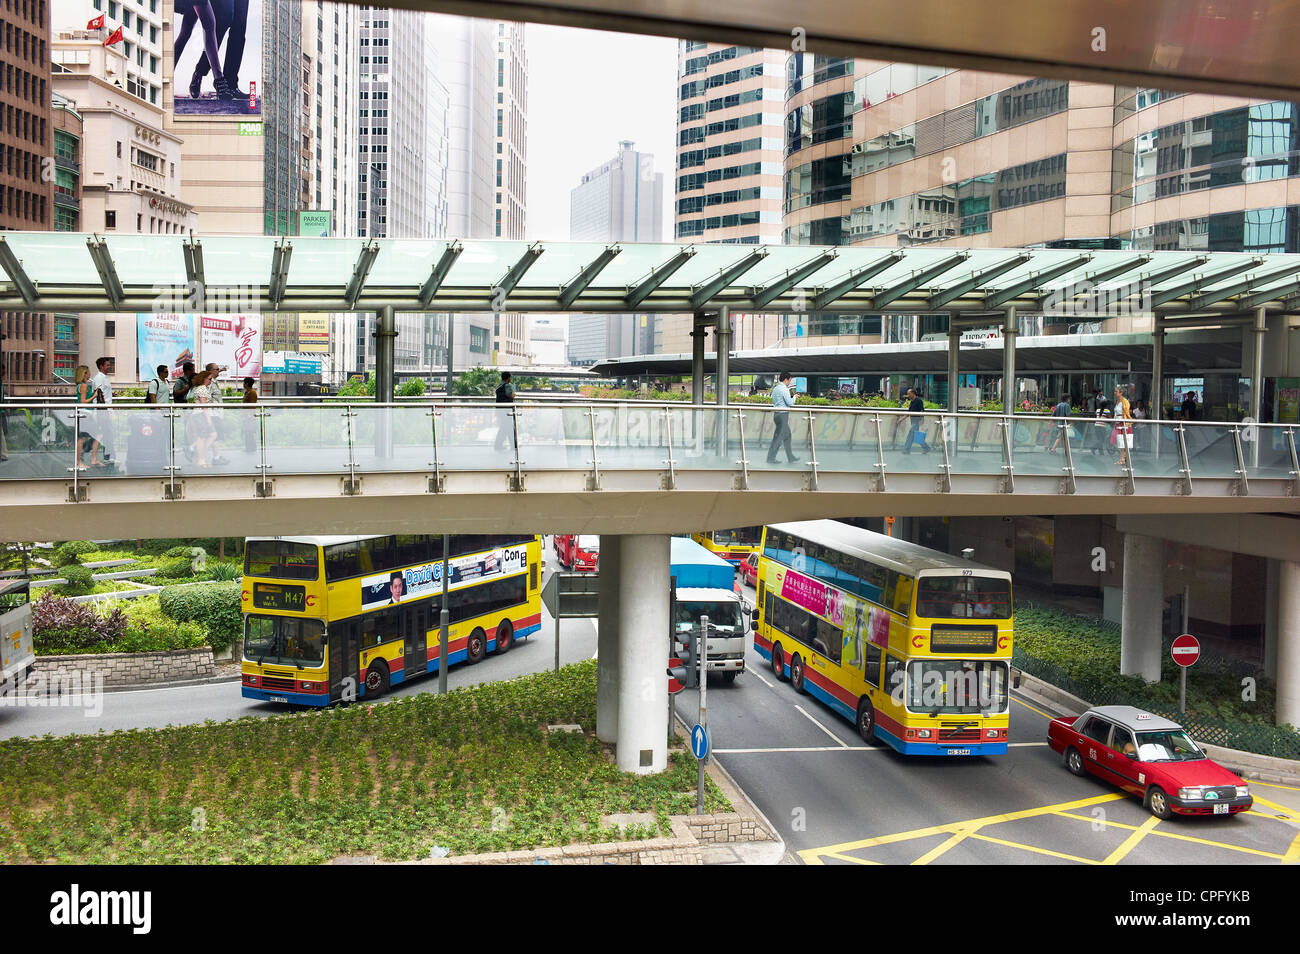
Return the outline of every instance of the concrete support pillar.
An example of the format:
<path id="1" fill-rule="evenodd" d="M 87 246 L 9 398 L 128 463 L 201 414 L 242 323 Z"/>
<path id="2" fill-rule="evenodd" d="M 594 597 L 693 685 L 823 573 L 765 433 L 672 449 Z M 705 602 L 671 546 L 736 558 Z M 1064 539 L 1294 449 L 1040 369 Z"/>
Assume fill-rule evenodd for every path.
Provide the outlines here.
<path id="1" fill-rule="evenodd" d="M 1163 582 L 1164 548 L 1162 539 L 1131 533 L 1124 535 L 1124 553 L 1122 598 L 1121 673 L 1139 675 L 1148 682 L 1159 682 L 1161 669 L 1161 631 L 1164 600 Z"/>
<path id="2" fill-rule="evenodd" d="M 1003 383 L 1003 407 L 1006 414 L 1014 413 L 1017 394 L 1016 389 L 1016 342 L 1018 331 L 1018 321 L 1015 306 L 1010 306 L 1005 309 L 1003 332 L 1004 348 Z"/>
<path id="3" fill-rule="evenodd" d="M 1263 667 L 1265 677 L 1276 679 L 1277 673 L 1277 655 L 1279 620 L 1279 609 L 1281 601 L 1279 593 L 1281 561 L 1274 559 L 1266 559 L 1264 598 L 1265 615 Z"/>
<path id="4" fill-rule="evenodd" d="M 692 404 L 702 405 L 704 401 L 704 372 L 705 338 L 707 333 L 702 314 L 695 314 L 692 335 Z"/>
<path id="5" fill-rule="evenodd" d="M 1153 338 L 1152 378 L 1151 389 L 1151 398 L 1149 404 L 1149 416 L 1152 420 L 1163 418 L 1163 403 L 1162 399 L 1163 389 L 1165 330 L 1158 315 L 1155 318 L 1155 328 Z M 1158 452 L 1158 440 L 1155 446 Z"/>
<path id="6" fill-rule="evenodd" d="M 666 535 L 624 535 L 620 558 L 618 659 L 619 665 L 618 714 L 616 765 L 621 771 L 645 774 L 663 771 L 667 762 L 667 742 L 664 728 L 668 704 L 667 665 L 669 623 L 670 538 Z M 602 555 L 602 579 L 607 571 Z"/>
<path id="7" fill-rule="evenodd" d="M 1300 562 L 1279 560 L 1277 642 L 1277 666 L 1276 723 L 1300 726 Z"/>
<path id="8" fill-rule="evenodd" d="M 391 306 L 382 306 L 376 313 L 376 376 L 375 401 L 381 403 L 390 403 L 394 400 L 395 378 L 395 342 L 397 335 L 395 324 L 395 309 Z"/>
<path id="9" fill-rule="evenodd" d="M 611 744 L 617 742 L 619 719 L 619 616 L 623 536 L 602 535 L 599 561 L 598 624 L 597 658 L 598 662 L 597 719 L 597 738 Z"/>
<path id="10" fill-rule="evenodd" d="M 729 306 L 721 306 L 718 311 L 717 324 L 715 332 L 717 381 L 717 406 L 728 406 L 729 380 L 729 354 L 732 336 Z"/>

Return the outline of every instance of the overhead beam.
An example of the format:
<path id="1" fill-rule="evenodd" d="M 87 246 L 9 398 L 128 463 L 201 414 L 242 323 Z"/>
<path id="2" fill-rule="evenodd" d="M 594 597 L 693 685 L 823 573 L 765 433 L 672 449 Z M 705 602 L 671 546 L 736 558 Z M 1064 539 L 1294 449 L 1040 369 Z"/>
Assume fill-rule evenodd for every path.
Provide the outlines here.
<path id="1" fill-rule="evenodd" d="M 0 265 L 5 271 L 23 299 L 26 305 L 31 306 L 35 305 L 40 297 L 35 284 L 29 278 L 13 251 L 4 238 L 0 236 Z"/>
<path id="2" fill-rule="evenodd" d="M 1048 307 L 1052 310 L 1058 310 L 1069 305 L 1080 296 L 1090 294 L 1099 286 L 1112 279 L 1150 261 L 1152 255 L 1140 255 L 1113 265 L 1087 272 L 1075 283 L 1056 289 L 1045 290 L 1039 297 L 1038 308 Z M 1052 304 L 1047 305 L 1043 303 L 1056 298 Z M 1077 289 L 1070 294 L 1069 289 Z"/>
<path id="3" fill-rule="evenodd" d="M 1198 255 L 1186 260 L 1139 274 L 1131 284 L 1138 290 L 1130 294 L 1140 294 L 1142 287 L 1158 284 L 1177 275 L 1184 273 L 1203 264 L 1209 260 L 1209 255 Z"/>
<path id="4" fill-rule="evenodd" d="M 197 290 L 206 298 L 206 289 L 203 254 L 201 240 L 191 237 L 183 240 L 182 245 L 182 250 L 187 280 L 193 288 Z"/>
<path id="5" fill-rule="evenodd" d="M 492 288 L 492 295 L 494 299 L 500 296 L 508 297 L 528 270 L 543 252 L 543 245 L 539 242 L 534 242 L 510 268 L 498 283 Z"/>
<path id="6" fill-rule="evenodd" d="M 789 270 L 779 279 L 762 288 L 756 286 L 749 288 L 749 296 L 756 309 L 761 309 L 780 296 L 793 289 L 806 279 L 837 258 L 839 253 L 834 249 L 827 249 L 817 256 L 797 267 Z"/>
<path id="7" fill-rule="evenodd" d="M 276 310 L 283 300 L 287 284 L 287 275 L 292 253 L 292 246 L 286 239 L 282 239 L 273 249 L 271 271 L 268 283 L 268 299 Z"/>
<path id="8" fill-rule="evenodd" d="M 101 283 L 113 311 L 119 310 L 121 304 L 126 297 L 106 243 L 102 237 L 96 236 L 86 239 L 90 255 L 99 275 Z"/>
<path id="9" fill-rule="evenodd" d="M 1051 267 L 1035 272 L 1005 288 L 989 292 L 984 299 L 984 306 L 988 308 L 997 308 L 1056 278 L 1075 270 L 1093 259 L 1093 255 L 1085 253 Z"/>
<path id="10" fill-rule="evenodd" d="M 560 286 L 557 301 L 561 309 L 568 309 L 574 301 L 621 251 L 621 246 L 617 244 L 612 244 L 605 247 L 595 259 L 583 267 L 570 283 Z"/>
<path id="11" fill-rule="evenodd" d="M 1300 271 L 1300 262 L 1262 275 L 1251 275 L 1230 287 L 1212 292 L 1194 299 L 1189 305 L 1190 310 L 1197 310 L 1220 301 L 1225 301 Z M 1252 310 L 1258 306 L 1274 300 L 1278 300 L 1300 291 L 1300 279 L 1276 289 L 1256 293 L 1233 302 L 1233 307 L 1243 310 Z"/>
<path id="12" fill-rule="evenodd" d="M 1239 261 L 1207 273 L 1194 274 L 1191 280 L 1168 289 L 1152 292 L 1150 298 L 1150 307 L 1156 307 L 1183 297 L 1185 295 L 1196 295 L 1207 287 L 1225 279 L 1241 273 L 1261 264 L 1264 259 L 1256 257 L 1245 261 Z M 1147 302 L 1144 295 L 1143 302 Z"/>
<path id="13" fill-rule="evenodd" d="M 364 287 L 366 279 L 379 252 L 379 244 L 372 240 L 363 245 L 344 293 L 344 297 L 349 311 L 353 308 Z"/>
<path id="14" fill-rule="evenodd" d="M 692 257 L 697 253 L 693 246 L 686 246 L 680 248 L 673 257 L 652 269 L 651 273 L 637 285 L 628 287 L 624 300 L 627 307 L 634 309 L 651 294 L 662 285 Z"/>
<path id="15" fill-rule="evenodd" d="M 433 298 L 441 286 L 450 270 L 463 251 L 463 244 L 457 240 L 452 240 L 447 245 L 436 263 L 432 266 L 430 274 L 421 287 L 417 295 L 418 301 L 422 309 L 429 306 Z"/>
<path id="16" fill-rule="evenodd" d="M 1029 261 L 1033 256 L 1028 253 L 1021 253 L 978 272 L 974 272 L 966 279 L 931 296 L 927 303 L 927 309 L 936 310 L 950 302 L 972 291 L 987 282 Z"/>
<path id="17" fill-rule="evenodd" d="M 692 311 L 698 310 L 711 300 L 718 292 L 728 287 L 767 256 L 769 251 L 760 245 L 748 253 L 745 257 L 721 270 L 718 275 L 700 285 L 692 286 L 689 298 Z"/>
<path id="18" fill-rule="evenodd" d="M 898 263 L 903 257 L 902 251 L 892 251 L 855 272 L 851 272 L 846 278 L 832 285 L 820 288 L 813 298 L 811 304 L 812 311 L 820 310 L 862 285 L 867 281 Z"/>

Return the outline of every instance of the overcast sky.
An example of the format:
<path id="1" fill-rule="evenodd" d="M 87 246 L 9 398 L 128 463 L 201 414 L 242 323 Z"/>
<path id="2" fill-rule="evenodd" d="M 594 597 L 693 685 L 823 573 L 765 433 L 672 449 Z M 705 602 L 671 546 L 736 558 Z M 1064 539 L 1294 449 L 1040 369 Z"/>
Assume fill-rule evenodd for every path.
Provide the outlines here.
<path id="1" fill-rule="evenodd" d="M 528 71 L 527 239 L 569 240 L 569 191 L 578 185 L 582 175 L 616 155 L 619 140 L 633 140 L 640 151 L 653 153 L 656 172 L 664 173 L 664 230 L 672 229 L 673 166 L 676 125 L 676 72 L 677 42 L 673 39 L 529 24 L 526 28 Z"/>

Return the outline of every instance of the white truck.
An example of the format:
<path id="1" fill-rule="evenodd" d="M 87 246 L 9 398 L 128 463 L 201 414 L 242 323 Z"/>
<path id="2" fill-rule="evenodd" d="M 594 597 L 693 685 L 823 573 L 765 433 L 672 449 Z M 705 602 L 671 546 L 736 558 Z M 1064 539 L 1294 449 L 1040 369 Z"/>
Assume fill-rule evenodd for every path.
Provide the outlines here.
<path id="1" fill-rule="evenodd" d="M 697 628 L 702 614 L 709 619 L 710 633 L 707 643 L 708 672 L 718 674 L 729 684 L 744 670 L 746 642 L 748 637 L 747 619 L 750 609 L 735 589 L 735 568 L 689 538 L 674 537 L 671 541 L 671 575 L 676 582 L 674 609 L 674 651 L 680 648 L 683 637 Z"/>
<path id="2" fill-rule="evenodd" d="M 33 648 L 33 639 L 30 603 L 0 613 L 0 698 L 16 692 L 25 682 L 34 666 L 35 656 Z"/>

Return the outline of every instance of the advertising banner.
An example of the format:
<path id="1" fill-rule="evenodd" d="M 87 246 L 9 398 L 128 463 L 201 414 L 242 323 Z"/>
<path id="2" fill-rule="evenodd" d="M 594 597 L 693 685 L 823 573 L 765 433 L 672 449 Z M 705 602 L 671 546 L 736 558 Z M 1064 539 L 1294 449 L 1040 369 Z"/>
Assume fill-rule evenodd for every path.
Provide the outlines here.
<path id="1" fill-rule="evenodd" d="M 297 212 L 297 234 L 301 236 L 324 237 L 329 237 L 331 233 L 332 215 L 331 210 L 305 210 Z"/>
<path id="2" fill-rule="evenodd" d="M 373 609 L 439 593 L 442 588 L 442 560 L 398 571 L 392 571 L 365 577 L 361 581 L 361 603 L 363 610 Z M 527 570 L 526 547 L 518 546 L 495 550 L 479 555 L 456 558 L 449 561 L 448 589 L 453 590 L 488 579 L 510 576 Z"/>
<path id="3" fill-rule="evenodd" d="M 256 120 L 262 116 L 263 0 L 176 0 L 172 20 L 174 115 L 178 118 Z"/>
<path id="4" fill-rule="evenodd" d="M 262 369 L 262 374 L 286 374 L 319 375 L 322 369 L 322 358 L 317 355 L 301 355 L 293 352 L 269 351 L 264 353 Z"/>
<path id="5" fill-rule="evenodd" d="M 214 363 L 222 368 L 218 378 L 223 381 L 241 381 L 245 376 L 258 378 L 262 370 L 262 319 L 260 315 L 234 314 L 230 315 L 200 315 L 199 320 L 201 334 L 200 353 L 203 365 Z"/>
<path id="6" fill-rule="evenodd" d="M 158 365 L 168 366 L 171 380 L 179 377 L 184 363 L 193 362 L 198 366 L 195 316 L 185 314 L 137 313 L 137 374 L 140 382 L 153 380 Z"/>
<path id="7" fill-rule="evenodd" d="M 1277 384 L 1278 413 L 1275 418 L 1276 423 L 1300 423 L 1300 378 L 1279 378 Z"/>
<path id="8" fill-rule="evenodd" d="M 298 350 L 302 352 L 317 353 L 327 353 L 330 349 L 330 319 L 328 315 L 299 315 L 297 326 Z"/>

